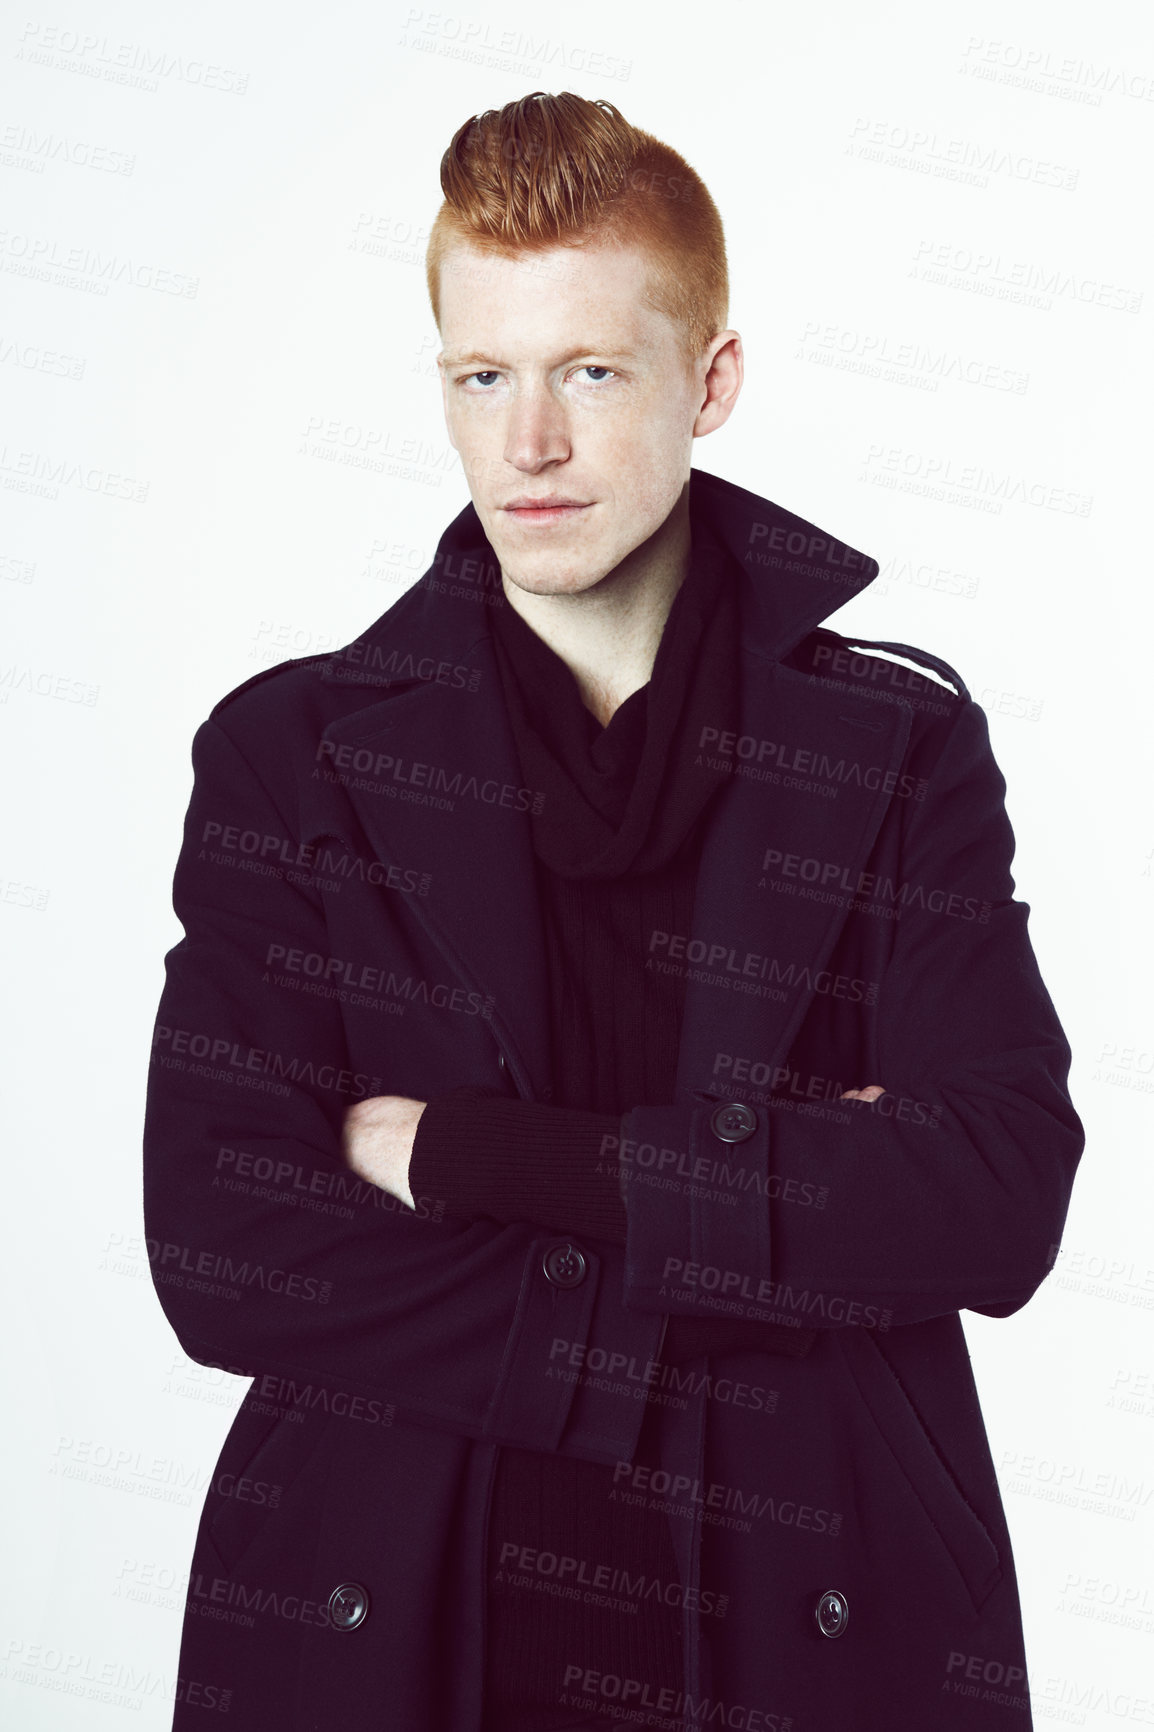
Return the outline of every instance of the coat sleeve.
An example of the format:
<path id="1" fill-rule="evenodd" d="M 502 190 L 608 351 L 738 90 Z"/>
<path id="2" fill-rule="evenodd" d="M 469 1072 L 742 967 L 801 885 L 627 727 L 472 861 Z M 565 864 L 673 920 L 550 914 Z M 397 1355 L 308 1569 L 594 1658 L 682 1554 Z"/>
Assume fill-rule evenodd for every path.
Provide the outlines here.
<path id="1" fill-rule="evenodd" d="M 604 1144 L 620 1147 L 621 1117 L 498 1096 L 492 1091 L 465 1085 L 426 1105 L 418 1123 L 409 1170 L 412 1189 L 444 1198 L 449 1212 L 508 1221 L 528 1220 L 625 1245 L 627 1229 L 618 1158 L 603 1159 Z M 662 1345 L 662 1360 L 672 1364 L 704 1353 L 751 1349 L 802 1356 L 812 1347 L 815 1331 L 737 1317 L 672 1317 Z"/>
<path id="2" fill-rule="evenodd" d="M 190 1357 L 246 1375 L 274 1374 L 372 1396 L 419 1421 L 483 1439 L 605 1461 L 632 1457 L 643 1406 L 556 1374 L 598 1348 L 645 1363 L 658 1352 L 665 1318 L 623 1308 L 622 1248 L 582 1238 L 577 1280 L 572 1259 L 545 1264 L 567 1237 L 532 1224 L 453 1219 L 428 1197 L 414 1210 L 352 1174 L 340 1151 L 343 1112 L 355 1099 L 389 1090 L 387 1083 L 353 1071 L 336 997 L 272 986 L 268 972 L 287 946 L 328 955 L 323 901 L 303 876 L 260 864 L 259 853 L 214 855 L 214 841 L 231 827 L 255 836 L 291 837 L 293 824 L 269 789 L 284 777 L 258 772 L 213 712 L 193 741 L 194 780 L 172 896 L 185 936 L 169 951 L 154 1033 L 144 1124 L 144 1234 L 157 1297 Z"/>
<path id="3" fill-rule="evenodd" d="M 1002 1317 L 1025 1305 L 1053 1264 L 1085 1136 L 1066 1089 L 1071 1053 L 1037 966 L 1027 931 L 1028 905 L 1013 899 L 1013 834 L 1004 807 L 1005 783 L 991 751 L 985 713 L 967 696 L 922 738 L 917 767 L 929 782 L 926 798 L 897 812 L 899 882 L 923 890 L 906 901 L 894 926 L 876 1009 L 876 1074 L 847 1077 L 844 1087 L 879 1082 L 887 1091 L 876 1103 L 844 1102 L 837 1112 L 808 1113 L 789 1100 L 754 1105 L 727 1125 L 715 1119 L 720 1097 L 635 1109 L 624 1121 L 620 1161 L 627 1174 L 627 1304 L 695 1315 L 773 1316 L 821 1326 L 904 1324 L 967 1308 Z M 688 1175 L 694 1183 L 653 1184 L 662 1171 Z M 950 917 L 949 909 L 977 912 L 973 918 Z M 792 1206 L 816 1198 L 822 1207 Z"/>

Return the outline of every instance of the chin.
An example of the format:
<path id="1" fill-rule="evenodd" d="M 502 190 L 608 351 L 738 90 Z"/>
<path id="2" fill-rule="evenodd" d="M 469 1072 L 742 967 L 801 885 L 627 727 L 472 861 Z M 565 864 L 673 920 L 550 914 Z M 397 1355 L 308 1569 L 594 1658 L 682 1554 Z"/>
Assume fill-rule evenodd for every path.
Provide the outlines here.
<path id="1" fill-rule="evenodd" d="M 537 572 L 514 571 L 505 565 L 504 570 L 511 584 L 528 593 L 545 596 L 579 593 L 593 587 L 600 579 L 596 577 L 580 577 Z"/>

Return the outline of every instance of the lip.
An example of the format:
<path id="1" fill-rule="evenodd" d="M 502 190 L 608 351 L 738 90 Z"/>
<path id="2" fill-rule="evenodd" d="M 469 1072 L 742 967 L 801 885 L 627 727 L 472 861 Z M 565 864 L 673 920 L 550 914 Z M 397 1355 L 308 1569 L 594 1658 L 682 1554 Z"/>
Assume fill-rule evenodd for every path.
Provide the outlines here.
<path id="1" fill-rule="evenodd" d="M 522 497 L 503 508 L 506 513 L 520 522 L 531 523 L 545 523 L 565 520 L 588 508 L 591 502 L 582 502 L 560 496 L 537 501 Z"/>

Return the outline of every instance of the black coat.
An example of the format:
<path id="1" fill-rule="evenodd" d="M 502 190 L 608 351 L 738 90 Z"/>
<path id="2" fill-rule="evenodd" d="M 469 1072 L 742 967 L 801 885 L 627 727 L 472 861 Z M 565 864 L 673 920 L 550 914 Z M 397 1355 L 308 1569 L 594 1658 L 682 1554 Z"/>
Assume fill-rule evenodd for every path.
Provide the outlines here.
<path id="1" fill-rule="evenodd" d="M 205 1499 L 184 1626 L 178 1729 L 201 1724 L 196 1691 L 229 1691 L 230 1724 L 290 1732 L 372 1724 L 414 1732 L 478 1732 L 481 1697 L 486 1519 L 496 1448 L 505 1443 L 613 1464 L 620 1498 L 659 1498 L 671 1513 L 689 1658 L 685 1700 L 643 1698 L 634 1682 L 570 1668 L 557 1690 L 579 1712 L 653 1711 L 641 1724 L 830 1732 L 1029 1726 L 1019 1609 L 1010 1545 L 958 1311 L 1006 1317 L 1026 1303 L 1053 1264 L 1084 1136 L 1066 1089 L 1070 1052 L 1037 967 L 1010 872 L 1014 843 L 984 715 L 947 664 L 901 646 L 873 645 L 940 670 L 956 690 L 818 624 L 877 575 L 876 564 L 753 493 L 694 470 L 690 509 L 706 512 L 742 567 L 741 727 L 736 772 L 711 809 L 690 933 L 655 938 L 654 963 L 689 970 L 675 1098 L 636 1106 L 621 1126 L 629 1241 L 620 1247 L 535 1226 L 453 1218 L 427 1197 L 412 1210 L 351 1177 L 339 1153 L 343 1111 L 368 1093 L 429 1098 L 465 1081 L 548 1099 L 545 964 L 528 811 L 482 611 L 497 576 L 471 505 L 453 522 L 427 574 L 353 645 L 265 670 L 222 700 L 195 735 L 195 779 L 173 898 L 186 935 L 167 956 L 144 1131 L 146 1229 L 157 1294 L 191 1357 L 254 1377 Z M 660 1369 L 666 1314 L 770 1317 L 819 1329 L 808 1356 L 740 1351 Z M 660 1469 L 633 1463 L 647 1388 L 660 1395 Z M 527 1560 L 530 1575 L 596 1586 L 596 1560 Z M 837 1103 L 842 1089 L 884 1084 L 879 1103 Z"/>

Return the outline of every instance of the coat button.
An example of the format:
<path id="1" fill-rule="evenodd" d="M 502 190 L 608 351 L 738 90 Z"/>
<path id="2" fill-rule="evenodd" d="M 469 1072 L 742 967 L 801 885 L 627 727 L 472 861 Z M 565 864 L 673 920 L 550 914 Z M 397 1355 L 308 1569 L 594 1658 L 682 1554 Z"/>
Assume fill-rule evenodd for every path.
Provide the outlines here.
<path id="1" fill-rule="evenodd" d="M 719 1105 L 712 1114 L 710 1124 L 715 1135 L 724 1142 L 733 1144 L 743 1141 L 755 1133 L 757 1126 L 757 1116 L 752 1108 L 742 1102 L 730 1102 Z"/>
<path id="2" fill-rule="evenodd" d="M 507 1062 L 503 1052 L 499 1052 L 497 1061 L 499 1068 L 504 1072 L 507 1068 Z"/>
<path id="3" fill-rule="evenodd" d="M 584 1280 L 587 1266 L 585 1257 L 577 1247 L 567 1241 L 550 1247 L 544 1254 L 543 1265 L 545 1275 L 553 1284 L 565 1289 L 577 1286 Z"/>
<path id="4" fill-rule="evenodd" d="M 337 1630 L 351 1630 L 363 1623 L 368 1614 L 369 1598 L 367 1591 L 360 1583 L 347 1582 L 334 1589 L 328 1599 L 328 1609 L 333 1628 Z"/>
<path id="5" fill-rule="evenodd" d="M 841 1636 L 845 1631 L 848 1621 L 848 1605 L 844 1594 L 837 1590 L 826 1590 L 819 1598 L 815 1611 L 815 1616 L 819 1629 L 824 1636 L 834 1638 Z"/>

